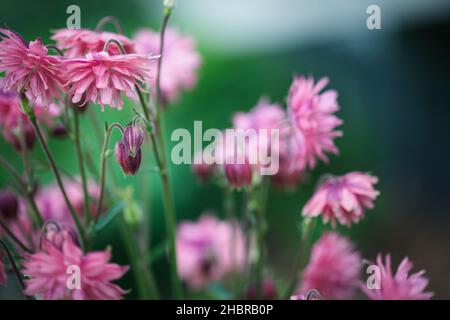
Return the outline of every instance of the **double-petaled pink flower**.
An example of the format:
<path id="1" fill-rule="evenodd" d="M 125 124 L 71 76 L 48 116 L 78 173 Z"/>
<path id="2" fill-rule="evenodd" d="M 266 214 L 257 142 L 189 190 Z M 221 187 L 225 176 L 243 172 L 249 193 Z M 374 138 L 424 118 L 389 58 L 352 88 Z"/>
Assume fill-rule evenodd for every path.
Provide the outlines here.
<path id="1" fill-rule="evenodd" d="M 377 300 L 427 300 L 432 298 L 433 294 L 432 292 L 424 292 L 428 284 L 428 279 L 423 276 L 425 272 L 424 270 L 418 272 L 410 275 L 409 274 L 413 267 L 412 262 L 407 257 L 403 259 L 394 276 L 391 265 L 391 256 L 387 254 L 383 263 L 383 258 L 380 253 L 377 257 L 376 265 L 379 269 L 379 277 L 375 277 L 374 279 L 380 281 L 378 288 L 369 289 L 366 284 L 361 284 L 362 289 L 370 299 Z"/>
<path id="2" fill-rule="evenodd" d="M 108 41 L 113 39 L 119 41 L 122 45 L 126 53 L 134 53 L 134 45 L 133 41 L 123 35 L 109 32 L 98 32 L 87 29 L 61 29 L 55 31 L 51 39 L 55 41 L 59 49 L 66 50 L 64 55 L 69 58 L 77 58 L 93 52 L 98 52 L 103 51 L 104 46 Z M 110 45 L 107 52 L 111 55 L 117 55 L 121 53 L 118 47 Z"/>
<path id="3" fill-rule="evenodd" d="M 328 78 L 322 78 L 315 84 L 314 79 L 301 76 L 295 78 L 290 88 L 288 98 L 288 113 L 293 126 L 299 143 L 303 149 L 303 156 L 310 169 L 314 168 L 318 159 L 327 162 L 328 160 L 326 153 L 338 154 L 338 150 L 334 143 L 334 139 L 342 135 L 342 132 L 335 130 L 337 126 L 342 125 L 342 120 L 333 114 L 339 110 L 337 99 L 337 92 L 334 90 L 330 90 L 320 93 L 328 83 Z"/>
<path id="4" fill-rule="evenodd" d="M 355 251 L 351 242 L 335 233 L 327 233 L 313 246 L 309 263 L 303 272 L 301 286 L 298 294 L 305 296 L 309 291 L 313 289 L 317 290 L 324 299 L 349 299 L 358 285 L 358 279 L 360 272 L 362 263 L 361 256 Z"/>
<path id="5" fill-rule="evenodd" d="M 64 59 L 61 64 L 62 79 L 63 78 L 72 102 L 78 105 L 83 106 L 90 102 L 101 104 L 103 110 L 105 104 L 115 108 L 122 109 L 123 105 L 122 94 L 132 99 L 137 99 L 136 87 L 144 91 L 142 83 L 147 82 L 149 78 L 150 63 L 153 58 L 147 55 L 139 54 L 127 54 L 110 56 L 106 51 L 89 53 L 83 58 Z"/>
<path id="6" fill-rule="evenodd" d="M 31 296 L 37 296 L 42 299 L 49 300 L 69 299 L 78 300 L 117 300 L 122 298 L 127 292 L 111 282 L 119 279 L 126 273 L 128 267 L 110 263 L 111 255 L 110 250 L 103 251 L 91 252 L 84 254 L 81 250 L 74 242 L 71 236 L 67 235 L 61 245 L 56 245 L 50 241 L 46 240 L 41 251 L 31 254 L 24 254 L 25 259 L 23 272 L 28 278 L 25 282 L 26 287 L 25 294 Z"/>
<path id="7" fill-rule="evenodd" d="M 365 208 L 373 209 L 373 202 L 380 193 L 374 189 L 374 185 L 378 182 L 378 178 L 362 172 L 352 172 L 345 175 L 336 177 L 332 176 L 328 176 L 322 179 L 312 197 L 303 208 L 302 215 L 309 217 L 315 217 L 322 215 L 324 223 L 331 221 L 332 226 L 336 227 L 336 220 L 343 225 L 349 226 L 353 223 L 356 223 L 364 217 Z"/>
<path id="8" fill-rule="evenodd" d="M 48 49 L 45 47 L 40 39 L 26 43 L 24 39 L 16 33 L 8 29 L 0 28 L 0 72 L 5 72 L 5 77 L 0 80 L 0 87 L 7 91 L 14 91 L 19 94 L 24 93 L 32 105 L 49 106 L 53 99 L 61 97 L 61 81 L 58 72 L 58 68 L 61 60 L 60 57 L 52 56 L 48 56 Z"/>
<path id="9" fill-rule="evenodd" d="M 246 254 L 246 243 L 244 235 L 239 227 L 233 222 L 221 221 L 213 216 L 205 214 L 196 222 L 182 222 L 177 229 L 176 246 L 178 271 L 180 278 L 186 282 L 193 289 L 201 288 L 210 283 L 221 280 L 224 276 L 233 272 L 241 272 L 245 265 L 247 257 Z"/>
<path id="10" fill-rule="evenodd" d="M 165 34 L 161 76 L 160 81 L 163 98 L 167 101 L 173 101 L 177 99 L 182 89 L 190 89 L 197 83 L 197 70 L 201 63 L 201 58 L 199 54 L 196 50 L 194 39 L 181 35 L 176 29 L 168 28 Z M 160 42 L 160 34 L 151 30 L 139 30 L 134 37 L 136 52 L 146 54 L 159 54 Z M 158 70 L 156 60 L 152 65 L 150 81 L 150 85 L 154 87 L 156 83 L 156 77 Z"/>

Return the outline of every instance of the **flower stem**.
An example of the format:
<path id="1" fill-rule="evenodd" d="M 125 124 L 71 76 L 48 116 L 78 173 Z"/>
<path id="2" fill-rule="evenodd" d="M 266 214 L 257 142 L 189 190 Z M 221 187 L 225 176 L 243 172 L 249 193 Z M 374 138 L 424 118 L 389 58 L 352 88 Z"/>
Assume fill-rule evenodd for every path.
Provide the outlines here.
<path id="1" fill-rule="evenodd" d="M 40 128 L 36 118 L 33 113 L 27 114 L 36 132 L 38 138 L 49 163 L 65 202 L 68 208 L 72 218 L 75 224 L 79 238 L 81 247 L 85 250 L 87 245 L 87 240 L 86 236 L 85 231 L 82 226 L 73 206 L 69 200 L 62 181 L 61 176 L 55 162 L 53 157 L 43 136 Z"/>
<path id="2" fill-rule="evenodd" d="M 293 293 L 295 289 L 298 284 L 299 279 L 300 271 L 304 266 L 306 264 L 306 260 L 308 256 L 308 251 L 309 253 L 308 247 L 315 224 L 315 219 L 304 218 L 302 222 L 302 231 L 300 243 L 296 257 L 293 266 L 288 289 L 284 297 L 287 300 Z"/>
<path id="3" fill-rule="evenodd" d="M 89 201 L 89 195 L 87 181 L 86 173 L 84 165 L 83 156 L 81 148 L 80 137 L 79 110 L 74 110 L 74 121 L 75 129 L 74 134 L 76 147 L 77 157 L 80 173 L 82 185 L 84 200 L 84 210 L 85 226 L 88 226 L 91 218 L 90 208 Z"/>
<path id="4" fill-rule="evenodd" d="M 31 208 L 31 211 L 33 214 L 31 218 L 36 224 L 40 228 L 43 224 L 43 220 L 39 210 L 35 202 L 33 193 L 31 189 L 25 184 L 20 175 L 12 165 L 4 158 L 0 155 L 0 164 L 11 174 L 18 184 L 23 191 Z"/>
<path id="5" fill-rule="evenodd" d="M 107 150 L 111 134 L 113 129 L 116 128 L 123 134 L 123 129 L 121 125 L 117 123 L 114 123 L 109 126 L 107 124 L 105 134 L 104 141 L 101 153 L 101 162 L 100 167 L 101 165 L 100 180 L 100 193 L 98 202 L 94 218 L 94 224 L 96 223 L 101 213 L 103 202 L 105 189 L 106 171 L 106 159 L 108 155 Z"/>
<path id="6" fill-rule="evenodd" d="M 137 245 L 129 226 L 125 220 L 122 213 L 119 218 L 119 225 L 131 262 L 132 268 L 138 288 L 140 298 L 145 299 L 158 299 L 159 297 L 153 275 L 147 268 L 146 261 L 143 257 L 146 257 L 140 253 Z"/>
<path id="7" fill-rule="evenodd" d="M 25 288 L 25 286 L 21 275 L 19 271 L 12 255 L 6 244 L 1 240 L 0 239 L 0 243 L 2 246 L 4 251 L 8 257 L 9 260 L 15 274 L 21 287 L 23 292 L 24 292 Z M 29 298 L 24 294 L 27 299 L 29 299 Z"/>

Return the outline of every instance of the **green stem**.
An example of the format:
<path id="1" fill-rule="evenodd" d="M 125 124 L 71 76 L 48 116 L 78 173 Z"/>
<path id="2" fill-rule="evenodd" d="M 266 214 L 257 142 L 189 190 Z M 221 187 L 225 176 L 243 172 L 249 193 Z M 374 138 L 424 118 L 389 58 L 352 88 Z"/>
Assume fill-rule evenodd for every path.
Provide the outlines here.
<path id="1" fill-rule="evenodd" d="M 90 208 L 89 201 L 89 196 L 87 179 L 84 164 L 83 157 L 80 140 L 80 133 L 79 114 L 79 110 L 74 110 L 74 114 L 75 134 L 75 139 L 77 158 L 82 182 L 82 186 L 84 199 L 84 211 L 85 225 L 88 226 L 91 218 Z"/>
<path id="2" fill-rule="evenodd" d="M 39 210 L 36 204 L 34 199 L 33 190 L 26 185 L 22 179 L 20 175 L 12 165 L 4 158 L 0 155 L 0 164 L 11 174 L 18 184 L 23 191 L 31 208 L 32 215 L 32 219 L 36 224 L 37 226 L 41 227 L 43 224 L 43 220 Z"/>
<path id="3" fill-rule="evenodd" d="M 296 257 L 293 266 L 290 279 L 289 286 L 284 298 L 287 299 L 293 294 L 295 289 L 298 285 L 300 271 L 304 266 L 308 257 L 309 250 L 308 249 L 311 238 L 312 232 L 314 228 L 316 219 L 304 218 L 302 222 L 302 233 L 300 243 Z"/>
<path id="4" fill-rule="evenodd" d="M 139 251 L 138 247 L 129 226 L 125 220 L 122 213 L 120 216 L 119 224 L 120 230 L 122 235 L 128 252 L 132 267 L 133 272 L 138 289 L 139 294 L 140 298 L 145 299 L 158 299 L 159 297 L 156 286 L 155 281 L 152 274 L 148 269 L 146 265 L 145 255 L 142 255 Z"/>
<path id="5" fill-rule="evenodd" d="M 18 239 L 11 230 L 7 227 L 5 223 L 0 219 L 0 226 L 11 239 L 14 242 L 23 250 L 28 253 L 32 253 L 32 250 L 31 250 Z"/>
<path id="6" fill-rule="evenodd" d="M 75 224 L 79 238 L 81 247 L 85 250 L 87 245 L 87 238 L 84 230 L 81 224 L 76 212 L 67 196 L 61 177 L 55 162 L 51 154 L 47 144 L 42 134 L 41 130 L 33 113 L 29 113 L 28 115 L 31 122 L 36 132 L 38 138 L 49 163 L 65 202 L 69 210 L 71 216 Z"/>
<path id="7" fill-rule="evenodd" d="M 0 239 L 0 244 L 2 245 L 4 252 L 6 252 L 8 258 L 12 267 L 16 277 L 22 289 L 23 294 L 25 290 L 25 285 L 21 275 L 18 268 L 10 251 L 5 243 L 1 240 Z M 25 294 L 24 294 L 27 299 L 29 299 Z"/>
<path id="8" fill-rule="evenodd" d="M 113 123 L 109 128 L 106 124 L 106 129 L 104 141 L 101 153 L 101 162 L 100 167 L 101 165 L 100 182 L 100 193 L 98 202 L 94 218 L 94 224 L 96 223 L 101 213 L 103 202 L 105 190 L 106 170 L 106 159 L 108 155 L 107 150 L 111 134 L 113 129 L 116 128 L 123 134 L 123 129 L 121 125 L 117 123 Z"/>

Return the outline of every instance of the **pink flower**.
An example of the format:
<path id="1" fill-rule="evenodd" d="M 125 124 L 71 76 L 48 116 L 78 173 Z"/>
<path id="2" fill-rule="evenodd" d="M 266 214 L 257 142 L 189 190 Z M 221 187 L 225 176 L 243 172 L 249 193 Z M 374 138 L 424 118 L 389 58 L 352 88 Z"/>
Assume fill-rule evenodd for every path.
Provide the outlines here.
<path id="1" fill-rule="evenodd" d="M 119 34 L 108 32 L 98 32 L 86 29 L 60 29 L 55 31 L 51 39 L 55 41 L 58 48 L 66 51 L 65 56 L 69 58 L 77 58 L 90 53 L 103 51 L 105 44 L 112 39 L 119 41 L 124 48 L 126 53 L 134 53 L 134 42 L 125 36 Z M 115 44 L 108 47 L 108 53 L 111 55 L 117 55 L 121 53 Z"/>
<path id="2" fill-rule="evenodd" d="M 267 98 L 261 98 L 257 105 L 251 110 L 248 113 L 240 112 L 235 113 L 233 117 L 233 124 L 234 128 L 241 129 L 253 129 L 257 130 L 262 129 L 281 129 L 283 124 L 286 119 L 286 114 L 284 110 L 277 104 L 271 103 Z"/>
<path id="3" fill-rule="evenodd" d="M 241 188 L 250 187 L 252 183 L 253 173 L 253 167 L 247 162 L 240 164 L 235 161 L 228 163 L 224 164 L 225 175 L 231 188 Z"/>
<path id="4" fill-rule="evenodd" d="M 313 78 L 306 78 L 301 76 L 295 78 L 289 91 L 288 102 L 288 110 L 290 119 L 296 132 L 298 141 L 302 147 L 305 160 L 311 170 L 315 167 L 317 158 L 327 162 L 328 160 L 326 153 L 338 154 L 338 150 L 334 143 L 334 138 L 341 136 L 343 132 L 334 130 L 336 127 L 342 124 L 342 120 L 335 116 L 334 113 L 339 110 L 337 99 L 337 92 L 334 90 L 328 90 L 320 94 L 318 93 L 328 84 L 328 78 L 323 78 L 315 84 Z"/>
<path id="5" fill-rule="evenodd" d="M 70 215 L 70 213 L 64 200 L 58 185 L 56 183 L 38 189 L 35 198 L 36 203 L 45 221 L 51 220 L 63 225 L 73 225 L 73 221 Z M 79 217 L 83 218 L 83 213 L 84 195 L 81 182 L 77 180 L 73 180 L 65 179 L 63 182 L 67 195 Z M 95 208 L 100 192 L 100 187 L 91 181 L 88 185 L 88 191 L 91 198 L 90 203 L 92 210 Z"/>
<path id="6" fill-rule="evenodd" d="M 354 249 L 350 241 L 342 237 L 335 233 L 329 232 L 322 236 L 313 246 L 309 263 L 303 273 L 301 287 L 298 294 L 306 295 L 309 291 L 313 289 L 317 290 L 324 299 L 349 299 L 352 295 L 358 283 L 358 279 L 361 268 L 361 257 Z"/>
<path id="7" fill-rule="evenodd" d="M 4 285 L 4 287 L 7 283 L 7 277 L 4 266 L 3 259 L 3 248 L 1 248 L 0 251 L 0 285 Z"/>
<path id="8" fill-rule="evenodd" d="M 14 32 L 4 28 L 0 28 L 0 67 L 0 72 L 5 72 L 5 77 L 1 79 L 0 86 L 5 90 L 11 90 L 21 94 L 22 90 L 32 105 L 38 105 L 47 106 L 52 102 L 53 98 L 58 98 L 61 96 L 60 91 L 60 79 L 57 71 L 60 61 L 60 57 L 49 56 L 47 48 L 44 46 L 40 39 L 26 43 L 23 38 Z"/>
<path id="9" fill-rule="evenodd" d="M 110 263 L 111 255 L 110 251 L 100 251 L 84 254 L 79 247 L 75 244 L 70 236 L 66 236 L 60 248 L 56 246 L 50 241 L 46 241 L 42 250 L 32 254 L 25 254 L 24 268 L 23 273 L 31 279 L 25 280 L 26 289 L 25 294 L 32 296 L 36 295 L 43 299 L 48 300 L 70 299 L 77 300 L 120 300 L 127 292 L 118 286 L 112 283 L 112 281 L 119 279 L 126 273 L 128 267 Z M 73 280 L 76 275 L 79 275 L 79 282 Z"/>
<path id="10" fill-rule="evenodd" d="M 103 111 L 105 104 L 109 105 L 114 108 L 122 109 L 123 105 L 122 94 L 132 99 L 137 99 L 136 86 L 143 90 L 141 83 L 147 81 L 149 76 L 150 64 L 152 57 L 138 54 L 131 54 L 111 56 L 104 51 L 96 53 L 89 53 L 83 58 L 64 59 L 61 64 L 62 75 L 73 103 L 83 106 L 89 102 L 100 103 Z"/>
<path id="11" fill-rule="evenodd" d="M 178 271 L 181 279 L 187 282 L 192 289 L 198 289 L 203 287 L 212 282 L 221 280 L 224 276 L 233 272 L 241 272 L 245 266 L 246 260 L 246 243 L 244 235 L 241 230 L 235 223 L 231 222 L 221 221 L 211 215 L 205 214 L 196 222 L 184 222 L 180 224 L 177 230 L 176 244 Z"/>
<path id="12" fill-rule="evenodd" d="M 177 100 L 181 90 L 183 89 L 187 90 L 192 88 L 196 84 L 197 78 L 196 72 L 201 63 L 201 58 L 199 54 L 196 50 L 194 39 L 181 35 L 176 29 L 168 28 L 165 34 L 165 39 L 162 64 L 161 83 L 161 88 L 164 99 L 170 102 Z M 160 41 L 160 37 L 159 33 L 149 30 L 141 30 L 136 33 L 134 39 L 136 46 L 136 52 L 146 54 L 159 54 Z M 156 84 L 157 66 L 157 62 L 154 60 L 151 71 L 150 84 L 153 88 Z"/>
<path id="13" fill-rule="evenodd" d="M 126 175 L 135 175 L 139 169 L 141 164 L 142 152 L 140 147 L 134 155 L 131 155 L 123 140 L 116 143 L 115 150 L 115 157 L 117 161 Z"/>
<path id="14" fill-rule="evenodd" d="M 362 172 L 352 172 L 345 175 L 337 177 L 329 176 L 324 178 L 319 184 L 313 196 L 306 204 L 302 212 L 302 216 L 315 217 L 322 215 L 324 223 L 331 221 L 332 226 L 336 227 L 336 220 L 343 225 L 349 226 L 353 223 L 357 223 L 364 215 L 365 208 L 373 209 L 373 202 L 380 193 L 374 189 L 374 185 L 378 182 L 378 178 Z"/>
<path id="15" fill-rule="evenodd" d="M 13 144 L 16 149 L 20 151 L 24 143 L 27 148 L 30 149 L 34 146 L 35 138 L 35 132 L 29 119 L 21 110 L 19 98 L 17 94 L 13 92 L 5 92 L 0 89 L 0 126 L 5 140 Z M 40 121 L 49 126 L 53 126 L 54 118 L 58 117 L 61 113 L 61 108 L 52 102 L 49 106 L 45 107 L 38 105 L 34 105 L 34 112 L 36 116 Z"/>
<path id="16" fill-rule="evenodd" d="M 391 265 L 391 259 L 390 254 L 386 255 L 385 263 L 383 263 L 383 259 L 381 253 L 377 257 L 377 261 L 376 265 L 380 268 L 380 289 L 370 289 L 364 284 L 360 285 L 362 289 L 369 298 L 373 300 L 427 300 L 432 298 L 433 293 L 424 291 L 428 284 L 428 279 L 422 275 L 426 272 L 423 270 L 408 276 L 413 267 L 413 264 L 407 257 L 403 259 L 399 266 L 395 275 L 393 275 Z"/>

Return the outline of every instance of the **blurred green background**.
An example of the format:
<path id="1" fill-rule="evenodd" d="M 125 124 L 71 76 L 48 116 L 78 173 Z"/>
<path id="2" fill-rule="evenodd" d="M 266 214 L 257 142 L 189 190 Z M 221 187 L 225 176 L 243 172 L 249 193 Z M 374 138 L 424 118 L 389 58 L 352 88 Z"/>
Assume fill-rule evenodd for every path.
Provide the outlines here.
<path id="1" fill-rule="evenodd" d="M 293 193 L 271 190 L 268 211 L 270 226 L 267 239 L 270 265 L 279 275 L 288 271 L 299 241 L 297 226 L 301 208 L 310 196 L 319 177 L 324 173 L 341 174 L 354 170 L 369 171 L 380 178 L 377 187 L 381 192 L 374 210 L 369 211 L 365 219 L 350 229 L 339 230 L 354 240 L 366 259 L 373 259 L 378 252 L 392 253 L 395 266 L 407 254 L 415 264 L 415 270 L 426 269 L 430 282 L 430 289 L 436 293 L 436 298 L 450 298 L 450 197 L 450 174 L 446 167 L 449 159 L 450 43 L 450 7 L 448 1 L 347 1 L 345 5 L 336 0 L 312 1 L 209 1 L 179 0 L 171 24 L 196 39 L 203 59 L 197 88 L 183 94 L 179 101 L 165 112 L 167 133 L 177 128 L 193 129 L 193 121 L 202 119 L 204 128 L 225 128 L 230 126 L 233 112 L 251 109 L 263 94 L 283 104 L 294 73 L 317 77 L 328 76 L 331 80 L 329 87 L 338 90 L 344 136 L 336 141 L 341 155 L 332 157 L 329 165 L 320 164 Z M 101 17 L 113 15 L 121 20 L 129 37 L 141 27 L 159 28 L 162 8 L 160 1 L 131 0 L 127 1 L 31 1 L 3 0 L 0 5 L 0 22 L 17 31 L 29 40 L 40 37 L 48 43 L 51 30 L 65 27 L 66 9 L 71 4 L 80 5 L 82 28 L 94 28 Z M 189 166 L 171 166 L 178 219 L 194 219 L 208 209 L 222 215 L 221 190 L 215 187 L 198 183 Z M 148 189 L 143 188 L 132 178 L 118 179 L 124 184 L 132 183 L 152 205 L 147 210 L 152 232 L 151 242 L 157 245 L 165 235 L 158 176 L 145 169 L 151 167 L 148 153 L 143 161 L 143 168 L 152 186 Z M 73 145 L 65 141 L 51 140 L 51 146 L 59 163 L 71 173 L 77 172 Z M 123 263 L 127 261 L 116 226 L 112 224 L 101 236 L 97 246 L 102 249 L 108 244 L 112 244 L 114 260 Z M 366 29 L 366 7 L 372 3 L 380 5 L 382 12 L 382 30 Z M 133 117 L 130 108 L 121 112 L 108 108 L 98 114 L 102 121 L 127 123 Z M 99 153 L 90 121 L 83 119 L 82 138 L 91 148 L 95 160 Z M 160 287 L 167 288 L 168 281 L 166 261 L 157 262 L 155 271 Z M 21 163 L 8 145 L 0 141 L 0 151 L 20 167 Z M 6 289 L 0 287 L 0 298 L 21 297 L 13 283 Z M 0 183 L 2 187 L 8 184 L 9 176 L 0 170 Z M 42 182 L 52 180 L 49 172 L 41 172 Z M 131 286 L 132 274 L 128 273 L 122 284 Z M 114 162 L 117 177 L 123 177 Z"/>

